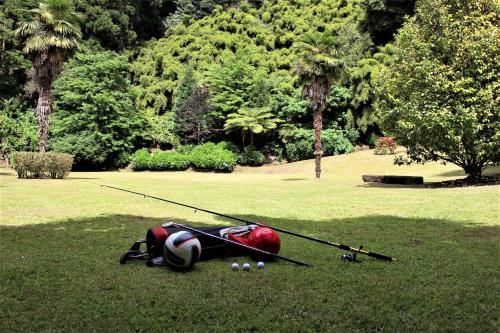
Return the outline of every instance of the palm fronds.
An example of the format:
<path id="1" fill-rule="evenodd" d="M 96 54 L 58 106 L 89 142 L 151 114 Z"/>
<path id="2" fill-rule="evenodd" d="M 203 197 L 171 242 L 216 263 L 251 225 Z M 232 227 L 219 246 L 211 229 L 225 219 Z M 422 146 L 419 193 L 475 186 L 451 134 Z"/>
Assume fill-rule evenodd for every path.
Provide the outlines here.
<path id="1" fill-rule="evenodd" d="M 39 3 L 39 7 L 28 11 L 34 16 L 31 21 L 24 22 L 14 31 L 15 35 L 23 39 L 25 45 L 23 49 L 24 53 L 32 54 L 46 51 L 52 48 L 67 50 L 78 49 L 79 41 L 81 37 L 81 33 L 77 25 L 72 22 L 77 22 L 77 16 L 73 11 L 73 7 L 70 0 L 48 0 Z"/>

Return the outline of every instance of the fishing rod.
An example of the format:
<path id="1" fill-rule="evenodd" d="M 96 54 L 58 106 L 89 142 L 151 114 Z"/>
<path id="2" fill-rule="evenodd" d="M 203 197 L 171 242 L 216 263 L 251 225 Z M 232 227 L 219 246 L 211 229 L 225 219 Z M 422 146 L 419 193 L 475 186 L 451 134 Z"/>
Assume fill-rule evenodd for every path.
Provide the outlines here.
<path id="1" fill-rule="evenodd" d="M 100 184 L 101 187 L 105 187 L 125 192 L 142 196 L 145 198 L 149 198 L 185 207 L 219 216 L 248 224 L 254 224 L 263 227 L 267 227 L 276 231 L 286 234 L 305 239 L 326 245 L 331 246 L 354 253 L 366 255 L 373 258 L 386 261 L 396 261 L 396 259 L 392 257 L 369 251 L 363 250 L 362 247 L 358 248 L 353 247 L 344 244 L 332 242 L 309 236 L 296 233 L 292 231 L 270 226 L 257 222 L 251 221 L 205 209 L 166 199 L 137 192 L 108 185 Z"/>

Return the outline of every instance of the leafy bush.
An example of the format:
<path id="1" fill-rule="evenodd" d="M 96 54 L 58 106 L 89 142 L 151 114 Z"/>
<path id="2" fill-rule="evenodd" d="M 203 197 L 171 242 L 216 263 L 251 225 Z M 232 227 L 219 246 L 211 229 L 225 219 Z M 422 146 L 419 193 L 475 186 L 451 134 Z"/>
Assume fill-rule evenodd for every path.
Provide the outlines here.
<path id="1" fill-rule="evenodd" d="M 345 131 L 338 129 L 327 129 L 322 132 L 322 139 L 324 155 L 329 156 L 352 152 L 354 147 L 352 143 L 348 138 L 356 138 L 355 134 L 351 131 Z"/>
<path id="2" fill-rule="evenodd" d="M 34 151 L 38 149 L 38 129 L 36 121 L 35 113 L 20 99 L 11 98 L 0 101 L 0 158 L 5 158 L 10 154 L 16 151 Z"/>
<path id="3" fill-rule="evenodd" d="M 300 140 L 295 142 L 287 144 L 286 149 L 287 158 L 289 162 L 294 162 L 302 160 L 309 159 L 314 157 L 313 152 L 313 140 Z"/>
<path id="4" fill-rule="evenodd" d="M 146 148 L 138 150 L 132 155 L 131 162 L 131 166 L 134 171 L 139 171 L 148 170 L 150 165 L 151 156 Z"/>
<path id="5" fill-rule="evenodd" d="M 186 144 L 175 148 L 175 151 L 179 153 L 188 155 L 191 154 L 192 150 L 194 149 L 195 145 L 190 144 Z"/>
<path id="6" fill-rule="evenodd" d="M 149 165 L 149 169 L 158 171 L 163 170 L 171 170 L 175 171 L 180 170 L 186 170 L 190 165 L 190 159 L 189 155 L 184 154 L 172 151 L 156 151 L 150 158 Z"/>
<path id="7" fill-rule="evenodd" d="M 368 144 L 370 148 L 375 148 L 377 144 L 378 140 L 379 137 L 374 133 L 371 133 L 368 139 Z"/>
<path id="8" fill-rule="evenodd" d="M 232 171 L 236 165 L 237 159 L 235 154 L 227 149 L 223 148 L 223 145 L 217 145 L 213 143 L 209 142 L 202 145 L 196 146 L 193 150 L 191 154 L 191 161 L 192 165 L 196 168 L 207 170 L 225 171 L 228 172 Z"/>
<path id="9" fill-rule="evenodd" d="M 238 149 L 238 147 L 234 144 L 232 142 L 226 141 L 222 141 L 217 144 L 217 147 L 228 150 L 234 152 L 236 152 Z"/>
<path id="10" fill-rule="evenodd" d="M 263 153 L 257 150 L 252 146 L 248 147 L 246 147 L 243 152 L 239 154 L 237 160 L 238 164 L 243 165 L 255 166 L 259 166 L 263 165 L 265 161 L 265 157 Z"/>
<path id="11" fill-rule="evenodd" d="M 380 155 L 394 154 L 396 149 L 396 144 L 395 140 L 391 137 L 379 137 L 375 148 L 375 154 Z"/>
<path id="12" fill-rule="evenodd" d="M 56 179 L 62 179 L 66 177 L 69 173 L 72 167 L 73 161 L 73 156 L 69 154 L 49 152 L 45 154 L 48 158 L 47 165 L 47 169 L 46 171 L 51 178 Z"/>
<path id="13" fill-rule="evenodd" d="M 279 144 L 274 142 L 270 142 L 264 146 L 262 150 L 265 155 L 267 155 L 266 157 L 269 161 L 270 162 L 279 161 L 277 162 L 282 162 L 284 153 L 284 148 Z"/>
<path id="14" fill-rule="evenodd" d="M 48 153 L 26 152 L 17 152 L 12 154 L 13 167 L 18 174 L 18 178 L 42 178 L 49 177 L 55 179 L 62 179 L 68 174 L 71 169 L 73 161 L 73 156 L 68 154 L 60 153 Z"/>
<path id="15" fill-rule="evenodd" d="M 113 52 L 79 53 L 68 62 L 59 79 L 55 82 L 53 91 L 55 104 L 54 111 L 51 115 L 50 147 L 54 151 L 69 153 L 75 155 L 75 167 L 81 169 L 105 169 L 121 167 L 128 162 L 127 155 L 143 142 L 148 135 L 149 127 L 145 113 L 135 108 L 134 103 L 134 94 L 127 75 L 128 71 L 127 56 L 120 56 Z"/>
<path id="16" fill-rule="evenodd" d="M 287 157 L 290 162 L 293 162 L 301 160 L 314 158 L 314 134 L 313 130 L 297 129 L 290 133 L 290 140 L 291 142 L 286 145 L 286 149 Z M 355 140 L 356 136 L 353 132 L 348 133 L 345 131 L 338 129 L 327 129 L 322 131 L 323 156 L 330 156 L 345 153 L 353 152 L 353 146 L 349 138 L 350 137 Z"/>

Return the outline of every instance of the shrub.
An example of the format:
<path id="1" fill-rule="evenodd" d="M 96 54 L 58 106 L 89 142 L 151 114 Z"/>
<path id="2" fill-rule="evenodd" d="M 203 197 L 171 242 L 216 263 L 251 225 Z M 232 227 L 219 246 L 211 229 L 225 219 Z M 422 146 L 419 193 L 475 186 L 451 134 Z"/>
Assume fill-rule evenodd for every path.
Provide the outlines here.
<path id="1" fill-rule="evenodd" d="M 312 130 L 298 129 L 293 131 L 290 136 L 292 141 L 286 145 L 286 149 L 287 157 L 290 162 L 293 162 L 301 160 L 314 158 L 314 134 Z M 347 136 L 356 137 L 351 133 L 346 133 L 345 131 L 338 129 L 327 129 L 322 131 L 323 156 L 330 156 L 345 153 L 353 152 L 353 145 Z"/>
<path id="2" fill-rule="evenodd" d="M 45 155 L 48 157 L 47 164 L 47 172 L 51 178 L 56 179 L 62 179 L 66 177 L 69 173 L 72 167 L 73 161 L 73 156 L 69 154 L 49 152 Z"/>
<path id="3" fill-rule="evenodd" d="M 243 152 L 239 154 L 237 160 L 238 164 L 243 165 L 256 166 L 260 166 L 264 164 L 265 158 L 264 154 L 257 150 L 252 146 L 245 148 Z"/>
<path id="4" fill-rule="evenodd" d="M 55 179 L 62 179 L 67 176 L 67 175 L 71 169 L 73 162 L 73 156 L 68 154 L 60 153 L 17 152 L 12 154 L 12 158 L 13 166 L 17 173 L 19 178 L 40 178 L 49 177 Z"/>
<path id="5" fill-rule="evenodd" d="M 232 142 L 226 141 L 222 141 L 217 144 L 218 149 L 219 148 L 220 148 L 228 150 L 234 152 L 238 150 L 238 147 L 234 144 Z"/>
<path id="6" fill-rule="evenodd" d="M 34 151 L 38 150 L 38 128 L 34 111 L 29 109 L 27 105 L 20 99 L 11 98 L 9 99 L 0 100 L 0 158 L 6 159 L 11 153 L 18 151 Z"/>
<path id="7" fill-rule="evenodd" d="M 142 148 L 144 149 L 137 150 L 132 156 L 131 161 L 131 166 L 134 171 L 139 171 L 148 170 L 149 168 L 151 156 L 146 148 Z"/>
<path id="8" fill-rule="evenodd" d="M 313 140 L 298 140 L 300 141 L 293 142 L 286 145 L 287 158 L 289 162 L 294 162 L 307 159 L 314 158 L 313 149 Z"/>
<path id="9" fill-rule="evenodd" d="M 351 137 L 355 140 L 356 136 L 350 131 L 345 131 L 338 129 L 327 129 L 322 132 L 322 139 L 324 155 L 329 156 L 352 152 L 354 148 L 349 138 Z"/>
<path id="10" fill-rule="evenodd" d="M 176 148 L 175 149 L 176 152 L 187 155 L 191 154 L 192 150 L 194 149 L 195 145 L 191 144 L 185 144 L 187 145 L 183 145 Z"/>
<path id="11" fill-rule="evenodd" d="M 371 133 L 369 137 L 368 138 L 368 144 L 370 148 L 375 148 L 377 144 L 378 140 L 379 137 L 374 133 Z"/>
<path id="12" fill-rule="evenodd" d="M 190 160 L 189 155 L 184 154 L 172 151 L 157 151 L 150 156 L 149 167 L 150 170 L 155 170 L 159 171 L 164 170 L 171 170 L 175 171 L 180 170 L 186 170 L 190 165 Z"/>
<path id="13" fill-rule="evenodd" d="M 394 154 L 396 149 L 396 144 L 395 140 L 391 137 L 379 137 L 375 148 L 375 154 L 380 155 Z"/>
<path id="14" fill-rule="evenodd" d="M 207 170 L 212 170 L 229 172 L 233 170 L 236 165 L 236 155 L 232 152 L 228 150 L 223 148 L 222 145 L 216 145 L 213 143 L 209 142 L 202 145 L 196 146 L 193 150 L 191 154 L 191 161 L 192 165 L 196 168 Z"/>
<path id="15" fill-rule="evenodd" d="M 273 162 L 275 161 L 282 162 L 284 153 L 284 148 L 279 144 L 274 142 L 270 142 L 263 147 L 263 153 L 266 155 L 269 162 Z"/>

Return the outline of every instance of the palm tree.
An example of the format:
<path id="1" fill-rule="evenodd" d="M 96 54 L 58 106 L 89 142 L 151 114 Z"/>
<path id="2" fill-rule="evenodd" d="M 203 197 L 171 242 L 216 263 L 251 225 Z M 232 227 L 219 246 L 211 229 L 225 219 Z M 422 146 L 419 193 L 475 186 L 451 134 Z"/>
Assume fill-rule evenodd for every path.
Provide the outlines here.
<path id="1" fill-rule="evenodd" d="M 340 78 L 344 65 L 338 51 L 339 43 L 337 38 L 330 33 L 324 32 L 306 34 L 301 41 L 295 45 L 298 54 L 298 58 L 295 64 L 292 73 L 298 76 L 303 86 L 303 96 L 309 98 L 310 104 L 313 114 L 313 120 L 315 140 L 314 144 L 315 166 L 316 177 L 320 179 L 321 171 L 321 157 L 323 153 L 321 141 L 322 121 L 322 113 L 325 108 L 328 95 L 329 94 L 332 82 Z"/>
<path id="2" fill-rule="evenodd" d="M 51 92 L 53 84 L 61 70 L 63 59 L 70 52 L 78 48 L 81 35 L 80 31 L 76 23 L 76 16 L 71 0 L 46 0 L 39 3 L 38 8 L 29 10 L 33 17 L 30 21 L 22 22 L 19 28 L 15 30 L 15 34 L 23 39 L 24 43 L 23 52 L 29 55 L 32 61 L 35 72 L 35 80 L 37 84 L 39 96 L 36 109 L 36 113 L 39 126 L 39 151 L 44 153 L 47 149 L 48 126 L 49 116 L 51 112 Z"/>
<path id="3" fill-rule="evenodd" d="M 280 119 L 274 118 L 273 114 L 265 106 L 260 108 L 246 108 L 240 109 L 235 113 L 229 114 L 224 126 L 225 131 L 230 131 L 234 129 L 238 129 L 242 131 L 242 138 L 243 150 L 245 147 L 245 140 L 246 132 L 250 132 L 250 145 L 253 145 L 253 134 L 256 134 L 267 131 L 276 127 Z"/>

